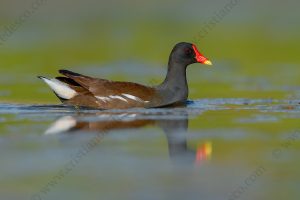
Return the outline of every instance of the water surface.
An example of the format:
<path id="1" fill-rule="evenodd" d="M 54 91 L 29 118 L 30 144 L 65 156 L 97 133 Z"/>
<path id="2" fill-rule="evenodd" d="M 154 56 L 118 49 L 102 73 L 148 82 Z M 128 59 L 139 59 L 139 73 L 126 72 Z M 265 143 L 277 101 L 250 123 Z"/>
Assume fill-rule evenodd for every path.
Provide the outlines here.
<path id="1" fill-rule="evenodd" d="M 24 105 L 0 104 L 1 122 L 0 152 L 1 162 L 0 169 L 1 173 L 0 191 L 2 199 L 81 199 L 85 197 L 92 199 L 233 199 L 295 199 L 299 194 L 299 163 L 298 156 L 300 149 L 300 106 L 298 101 L 261 99 L 204 99 L 189 102 L 186 108 L 113 110 L 109 111 L 89 110 L 77 110 L 71 107 L 55 105 Z"/>

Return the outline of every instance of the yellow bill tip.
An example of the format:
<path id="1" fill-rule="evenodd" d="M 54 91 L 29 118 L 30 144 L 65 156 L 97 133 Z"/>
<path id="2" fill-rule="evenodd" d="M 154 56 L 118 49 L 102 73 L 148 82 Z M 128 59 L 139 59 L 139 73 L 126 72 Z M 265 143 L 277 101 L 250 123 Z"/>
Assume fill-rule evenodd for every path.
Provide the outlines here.
<path id="1" fill-rule="evenodd" d="M 212 63 L 210 60 L 207 60 L 203 63 L 206 65 L 210 65 L 211 67 Z"/>

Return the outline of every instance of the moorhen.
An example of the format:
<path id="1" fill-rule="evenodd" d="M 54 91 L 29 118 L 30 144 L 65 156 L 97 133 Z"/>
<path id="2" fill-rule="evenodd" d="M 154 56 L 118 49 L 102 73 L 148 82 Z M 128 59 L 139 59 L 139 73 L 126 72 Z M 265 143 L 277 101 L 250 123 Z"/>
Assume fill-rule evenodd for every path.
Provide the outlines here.
<path id="1" fill-rule="evenodd" d="M 176 44 L 171 53 L 169 58 L 167 75 L 164 81 L 160 85 L 153 87 L 145 86 L 137 83 L 112 81 L 104 79 L 95 78 L 83 75 L 66 70 L 59 70 L 59 73 L 65 76 L 49 79 L 45 77 L 39 76 L 43 81 L 49 85 L 56 95 L 64 104 L 73 105 L 77 107 L 86 107 L 100 109 L 111 109 L 142 108 L 152 108 L 163 107 L 182 104 L 187 100 L 188 94 L 188 86 L 186 76 L 186 69 L 188 65 L 195 63 L 200 63 L 208 65 L 212 65 L 212 63 L 198 51 L 195 45 L 188 43 L 183 42 Z"/>

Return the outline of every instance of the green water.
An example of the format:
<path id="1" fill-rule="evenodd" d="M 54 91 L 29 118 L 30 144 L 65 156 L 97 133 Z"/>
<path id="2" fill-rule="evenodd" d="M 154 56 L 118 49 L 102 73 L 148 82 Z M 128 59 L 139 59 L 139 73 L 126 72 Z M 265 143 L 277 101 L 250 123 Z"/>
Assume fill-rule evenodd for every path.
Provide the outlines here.
<path id="1" fill-rule="evenodd" d="M 300 62 L 299 11 L 299 3 L 295 1 L 282 2 L 259 1 L 241 2 L 203 37 L 198 36 L 211 18 L 224 7 L 225 1 L 208 2 L 200 1 L 162 1 L 137 2 L 129 0 L 104 2 L 100 1 L 81 2 L 64 0 L 60 2 L 48 2 L 7 38 L 0 48 L 0 199 L 179 199 L 299 199 L 299 180 L 300 124 Z M 131 81 L 149 85 L 159 84 L 164 78 L 169 54 L 173 46 L 180 41 L 194 42 L 199 50 L 213 62 L 213 67 L 196 64 L 188 67 L 187 73 L 189 84 L 189 102 L 186 108 L 115 111 L 75 110 L 69 107 L 57 106 L 59 102 L 49 88 L 35 76 L 40 75 L 51 77 L 58 75 L 57 70 L 62 68 L 93 76 L 116 80 Z M 29 7 L 24 3 L 0 3 L 0 33 Z"/>

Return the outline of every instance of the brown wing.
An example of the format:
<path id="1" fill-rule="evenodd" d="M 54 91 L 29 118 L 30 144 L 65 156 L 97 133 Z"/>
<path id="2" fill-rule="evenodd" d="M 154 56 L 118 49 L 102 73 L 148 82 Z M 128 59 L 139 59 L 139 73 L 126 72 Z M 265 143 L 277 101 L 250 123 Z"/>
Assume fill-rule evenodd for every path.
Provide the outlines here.
<path id="1" fill-rule="evenodd" d="M 154 89 L 140 84 L 128 82 L 116 82 L 103 79 L 94 78 L 76 73 L 66 70 L 60 70 L 59 72 L 75 82 L 90 92 L 93 95 L 81 94 L 81 93 L 68 101 L 67 103 L 83 106 L 93 107 L 105 109 L 113 109 L 139 107 L 147 107 L 147 104 L 151 103 L 155 96 L 157 96 Z"/>

